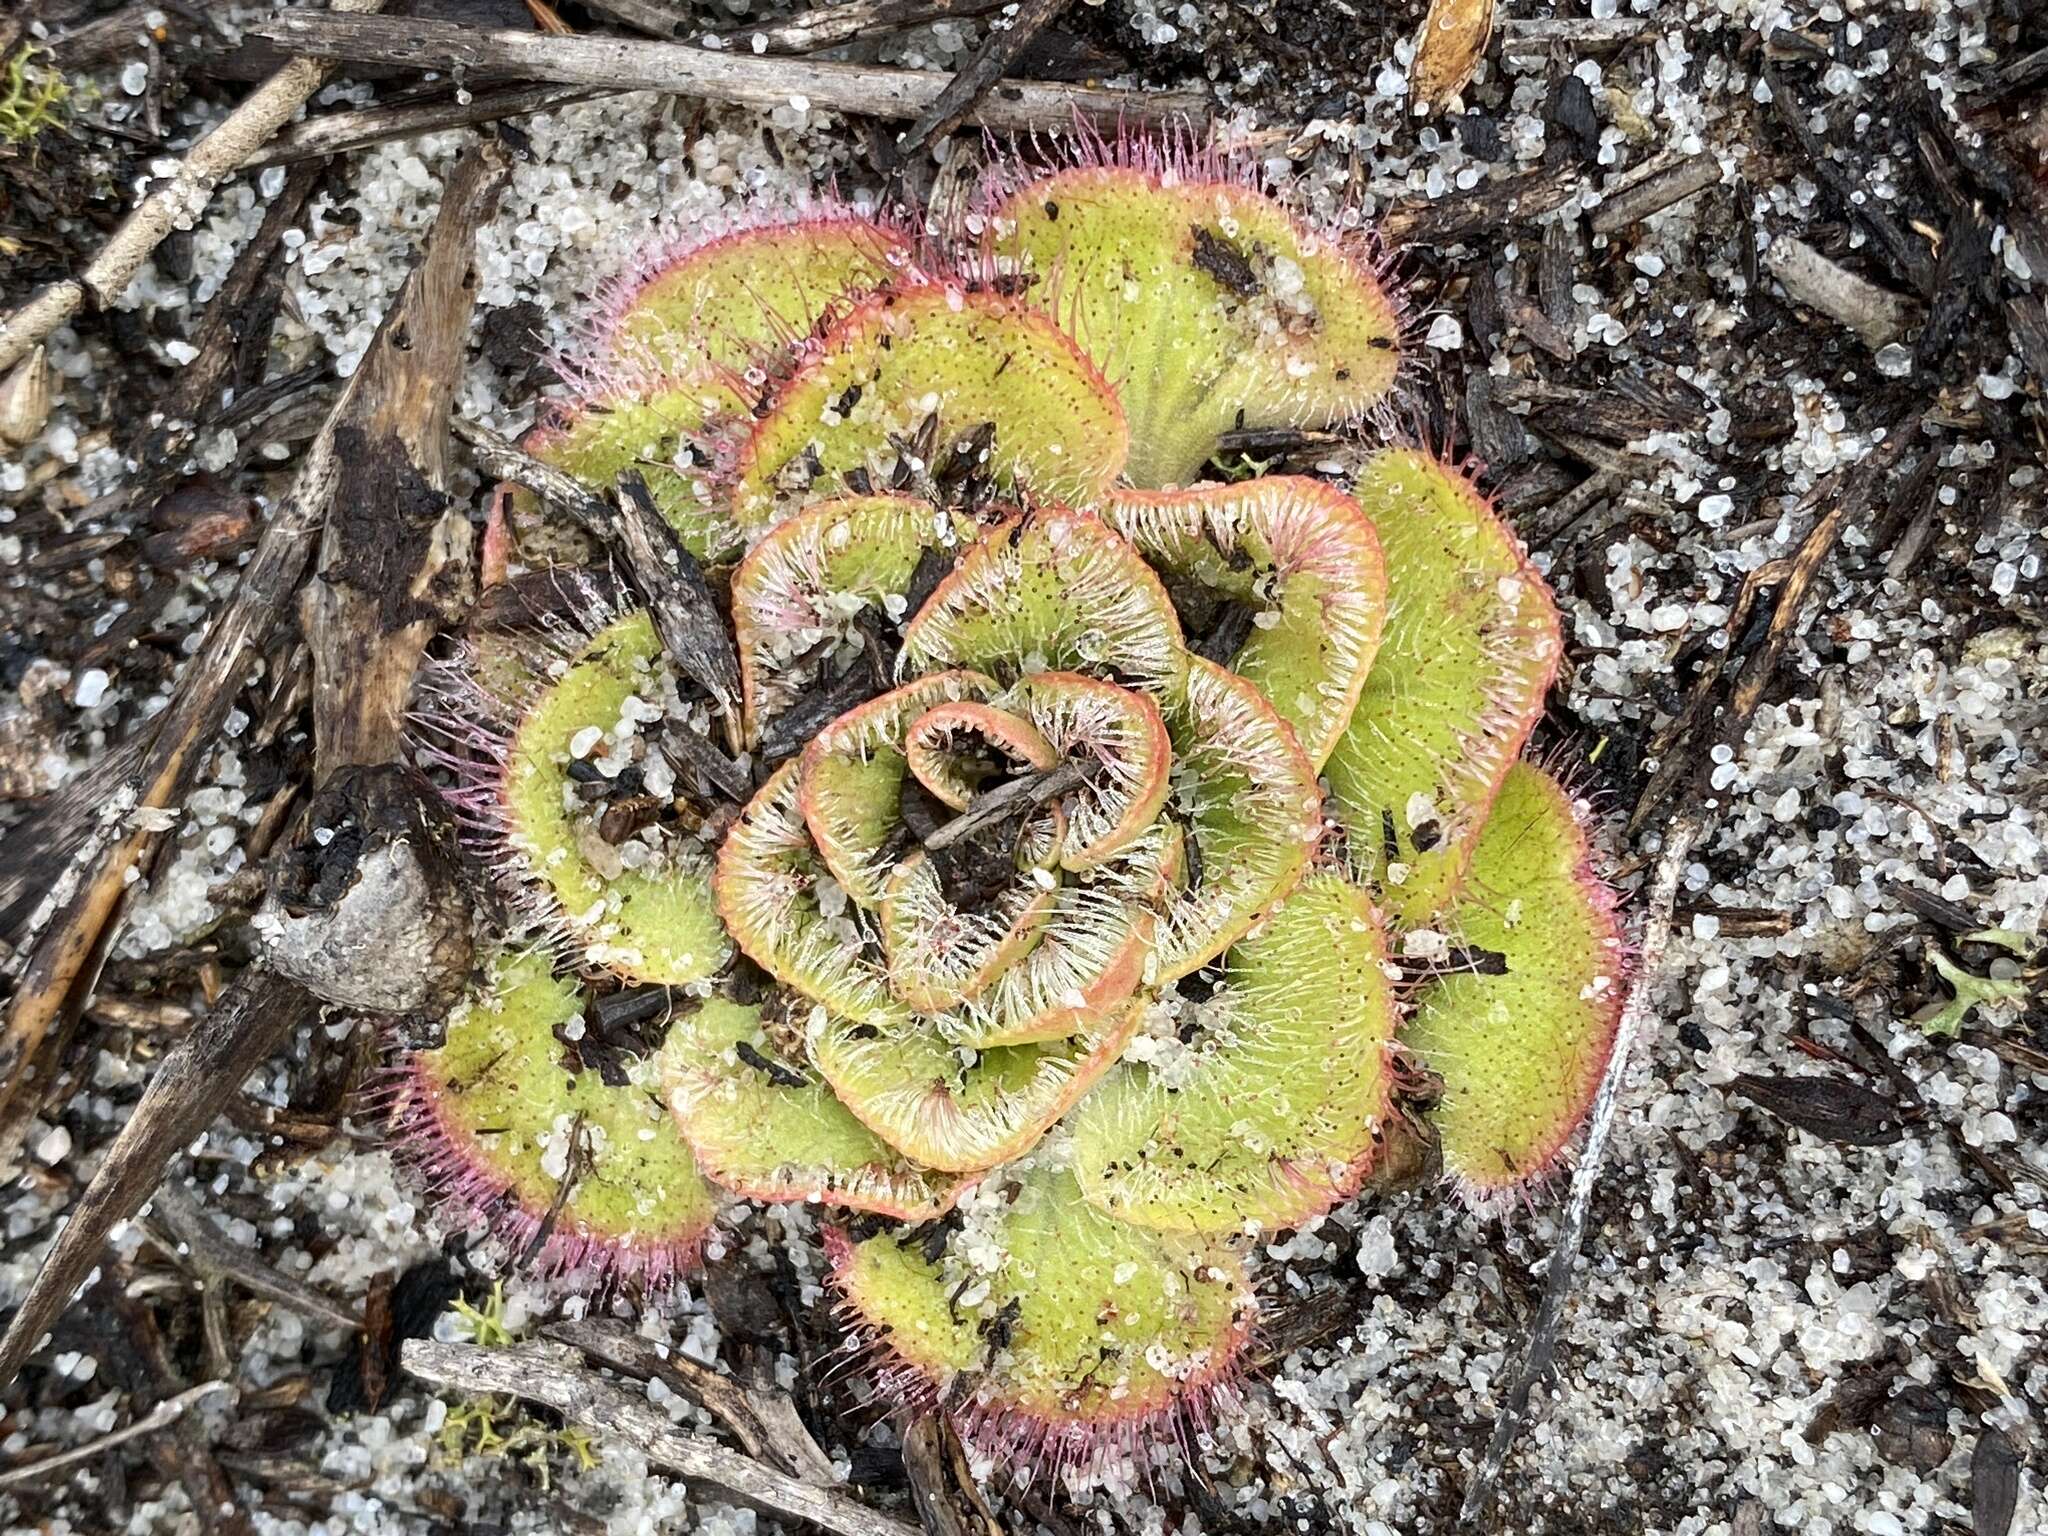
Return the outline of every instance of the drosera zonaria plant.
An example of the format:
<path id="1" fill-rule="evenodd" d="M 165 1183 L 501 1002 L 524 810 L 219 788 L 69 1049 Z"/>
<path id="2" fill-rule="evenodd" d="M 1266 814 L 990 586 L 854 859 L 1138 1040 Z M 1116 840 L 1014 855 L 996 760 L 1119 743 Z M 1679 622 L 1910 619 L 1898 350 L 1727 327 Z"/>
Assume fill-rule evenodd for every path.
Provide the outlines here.
<path id="1" fill-rule="evenodd" d="M 1397 311 L 1357 236 L 1319 227 L 1225 164 L 1141 143 L 993 177 L 959 229 L 932 235 L 823 205 L 666 245 L 607 292 L 559 407 L 527 447 L 602 492 L 633 468 L 728 607 L 743 700 L 729 719 L 669 661 L 649 614 L 616 600 L 536 638 L 476 637 L 423 728 L 526 914 L 435 1048 L 400 1061 L 393 1111 L 401 1149 L 510 1252 L 586 1289 L 654 1290 L 686 1271 L 731 1199 L 817 1204 L 845 1318 L 889 1392 L 948 1412 L 975 1447 L 1024 1467 L 1069 1467 L 1187 1437 L 1232 1389 L 1256 1326 L 1258 1245 L 1356 1195 L 1400 1123 L 1424 1114 L 1448 1184 L 1481 1206 L 1510 1204 L 1562 1157 L 1604 1070 L 1621 998 L 1621 935 L 1570 794 L 1522 755 L 1561 653 L 1557 610 L 1516 540 L 1463 475 L 1420 449 L 1360 446 L 1351 475 L 1203 481 L 1227 431 L 1372 425 L 1382 420 L 1402 352 Z"/>

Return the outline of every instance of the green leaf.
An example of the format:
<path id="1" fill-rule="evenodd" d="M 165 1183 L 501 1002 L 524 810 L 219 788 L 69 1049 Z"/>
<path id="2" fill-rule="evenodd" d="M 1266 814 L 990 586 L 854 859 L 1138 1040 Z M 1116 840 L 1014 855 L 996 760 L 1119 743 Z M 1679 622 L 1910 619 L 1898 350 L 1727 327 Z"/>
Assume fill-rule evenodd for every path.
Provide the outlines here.
<path id="1" fill-rule="evenodd" d="M 1188 974 L 1222 953 L 1293 888 L 1321 831 L 1320 795 L 1314 770 L 1291 729 L 1250 682 L 1199 657 L 1191 657 L 1183 684 L 1166 698 L 1163 711 L 1176 752 L 1169 809 L 1187 837 L 1187 884 L 1172 898 L 1161 927 L 1153 981 L 1164 982 Z"/>
<path id="2" fill-rule="evenodd" d="M 856 1325 L 881 1350 L 892 1386 L 917 1403 L 946 1405 L 969 1440 L 987 1453 L 1026 1463 L 1042 1455 L 1057 1464 L 1139 1446 L 1200 1418 L 1205 1401 L 1228 1388 L 1251 1330 L 1255 1301 L 1241 1257 L 1219 1241 L 1151 1232 L 1109 1218 L 1082 1199 L 1070 1174 L 1033 1169 L 1015 1187 L 982 1197 L 942 1256 L 929 1258 L 915 1236 L 835 1243 L 835 1275 Z"/>
<path id="3" fill-rule="evenodd" d="M 714 371 L 734 376 L 801 341 L 821 319 L 848 300 L 903 276 L 913 265 L 909 244 L 901 234 L 852 213 L 835 211 L 739 229 L 688 248 L 676 259 L 660 264 L 616 298 L 610 321 L 601 327 L 594 350 L 601 367 L 629 370 L 643 377 L 676 377 Z"/>
<path id="4" fill-rule="evenodd" d="M 1420 988 L 1401 1041 L 1444 1081 L 1444 1095 L 1433 1114 L 1446 1170 L 1469 1191 L 1486 1197 L 1510 1191 L 1550 1169 L 1592 1102 L 1609 1057 L 1626 986 L 1623 947 L 1610 896 L 1590 867 L 1586 838 L 1563 787 L 1535 766 L 1518 762 L 1509 771 L 1455 897 L 1434 928 L 1449 943 L 1501 956 L 1505 974 L 1448 974 Z"/>
<path id="5" fill-rule="evenodd" d="M 628 1085 L 607 1087 L 597 1070 L 578 1066 L 563 1036 L 574 1034 L 583 999 L 573 981 L 554 977 L 544 953 L 502 954 L 490 962 L 481 983 L 451 1016 L 442 1047 L 409 1055 L 401 1067 L 393 1114 L 401 1154 L 426 1172 L 453 1224 L 483 1218 L 511 1256 L 548 1274 L 594 1274 L 609 1281 L 659 1285 L 693 1265 L 715 1210 L 712 1194 L 658 1099 L 658 1073 L 651 1057 L 630 1064 Z"/>
<path id="6" fill-rule="evenodd" d="M 1028 673 L 1052 670 L 1114 676 L 1128 685 L 1158 692 L 1177 681 L 1186 664 L 1179 623 L 1163 585 L 1133 546 L 1089 513 L 1047 509 L 1012 517 L 987 531 L 936 588 L 904 632 L 903 663 L 914 671 L 970 666 L 1010 683 Z"/>
<path id="7" fill-rule="evenodd" d="M 1381 924 L 1365 892 L 1331 872 L 1310 875 L 1262 927 L 1229 951 L 1226 986 L 1199 1010 L 1202 1032 L 1184 1047 L 1170 1041 L 1142 1064 L 1129 1053 L 1073 1114 L 1075 1172 L 1088 1199 L 1121 1220 L 1161 1229 L 1217 1233 L 1294 1227 L 1354 1192 L 1372 1159 L 1389 1092 L 1387 1057 L 1396 1018 Z"/>
<path id="8" fill-rule="evenodd" d="M 883 972 L 868 953 L 869 931 L 863 927 L 860 910 L 839 894 L 828 914 L 820 893 L 840 890 L 818 855 L 798 803 L 800 761 L 792 760 L 773 773 L 731 828 L 719 850 L 713 882 L 718 914 L 743 952 L 773 978 L 855 1021 L 900 1021 L 905 1011 L 890 997 Z"/>
<path id="9" fill-rule="evenodd" d="M 710 441 L 727 422 L 747 420 L 753 403 L 748 373 L 791 351 L 833 309 L 907 271 L 911 254 L 902 236 L 859 217 L 837 212 L 739 230 L 688 249 L 618 294 L 588 356 L 574 362 L 587 391 L 526 440 L 527 451 L 575 476 L 600 496 L 609 494 L 623 469 L 640 470 L 659 509 L 698 558 L 717 561 L 741 552 L 740 534 L 710 482 Z"/>
<path id="10" fill-rule="evenodd" d="M 1382 641 L 1348 728 L 1323 768 L 1354 859 L 1379 885 L 1382 908 L 1397 929 L 1427 920 L 1454 886 L 1498 788 L 1539 716 L 1562 649 L 1558 617 L 1549 593 L 1511 533 L 1462 476 L 1421 452 L 1389 449 L 1373 457 L 1357 487 L 1358 501 L 1380 535 L 1389 580 L 1388 615 Z"/>
<path id="11" fill-rule="evenodd" d="M 812 1073 L 792 1064 L 762 1029 L 760 1010 L 716 997 L 674 1020 L 660 1059 L 669 1105 L 702 1170 L 721 1185 L 748 1198 L 773 1201 L 819 1201 L 911 1221 L 933 1220 L 951 1207 L 964 1182 L 917 1167 L 861 1124 Z"/>
<path id="12" fill-rule="evenodd" d="M 807 1042 L 812 1059 L 842 1102 L 867 1126 L 918 1164 L 950 1172 L 977 1172 L 1022 1155 L 1104 1072 L 1128 1042 L 1144 1008 L 1132 1002 L 1085 1021 L 1082 1032 L 1068 1038 L 979 1050 L 949 1045 L 925 1019 L 863 1025 L 835 1015 L 814 1021 Z"/>
<path id="13" fill-rule="evenodd" d="M 1321 426 L 1358 415 L 1386 397 L 1396 373 L 1398 326 L 1392 305 L 1368 266 L 1336 239 L 1311 231 L 1272 199 L 1243 186 L 1211 181 L 1166 182 L 1153 171 L 1113 166 L 1075 169 L 1033 181 L 997 205 L 994 242 L 998 263 L 1036 280 L 1028 295 L 1064 325 L 1112 381 L 1131 427 L 1127 481 L 1140 487 L 1188 484 L 1231 429 Z"/>
<path id="14" fill-rule="evenodd" d="M 1223 600 L 1252 608 L 1253 626 L 1234 657 L 1215 657 L 1255 685 L 1295 731 L 1311 761 L 1320 769 L 1350 720 L 1380 644 L 1389 584 L 1377 534 L 1356 502 L 1331 486 L 1303 477 L 1272 477 L 1239 483 L 1165 492 L 1125 492 L 1115 499 L 1105 518 L 1136 545 L 1147 559 Z"/>
<path id="15" fill-rule="evenodd" d="M 761 731 L 819 679 L 804 672 L 801 660 L 829 639 L 848 643 L 856 633 L 855 616 L 878 607 L 893 625 L 923 554 L 954 545 L 958 536 L 953 519 L 920 500 L 895 496 L 848 497 L 815 505 L 770 530 L 739 565 L 732 580 L 732 608 L 749 740 L 758 741 Z"/>
<path id="16" fill-rule="evenodd" d="M 575 797 L 567 771 L 571 744 L 587 727 L 609 732 L 619 729 L 629 696 L 656 707 L 664 694 L 660 648 L 651 620 L 643 611 L 616 620 L 591 640 L 558 680 L 548 683 L 516 728 L 505 768 L 503 795 L 509 842 L 523 856 L 537 888 L 548 892 L 566 932 L 587 959 L 637 981 L 686 986 L 721 970 L 731 952 L 711 897 L 709 856 L 681 834 L 664 833 L 654 863 L 607 873 L 592 862 L 598 812 Z"/>
<path id="17" fill-rule="evenodd" d="M 704 561 L 722 561 L 740 552 L 742 538 L 716 496 L 703 439 L 718 421 L 746 411 L 746 399 L 724 375 L 704 375 L 673 384 L 639 386 L 617 393 L 594 396 L 558 413 L 527 435 L 522 446 L 532 457 L 564 471 L 602 498 L 610 495 L 621 473 L 630 469 L 641 473 L 656 507 L 693 555 Z"/>
<path id="18" fill-rule="evenodd" d="M 738 459 L 732 492 L 734 514 L 741 527 L 757 532 L 817 501 L 846 493 L 849 474 L 889 486 L 900 469 L 915 477 L 949 468 L 960 453 L 1003 494 L 1080 505 L 1099 501 L 1122 469 L 1128 441 L 1118 404 L 1091 364 L 1047 318 L 990 292 L 943 284 L 884 293 L 857 306 L 818 341 L 757 423 Z M 975 434 L 993 424 L 994 434 L 984 449 Z"/>

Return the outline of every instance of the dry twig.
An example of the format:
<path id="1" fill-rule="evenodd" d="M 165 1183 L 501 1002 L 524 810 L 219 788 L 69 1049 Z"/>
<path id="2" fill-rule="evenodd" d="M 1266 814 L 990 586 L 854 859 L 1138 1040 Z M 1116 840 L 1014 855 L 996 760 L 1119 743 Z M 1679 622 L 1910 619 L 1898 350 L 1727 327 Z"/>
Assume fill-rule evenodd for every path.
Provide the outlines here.
<path id="1" fill-rule="evenodd" d="M 157 1241 L 209 1283 L 231 1282 L 254 1295 L 326 1324 L 351 1331 L 361 1328 L 361 1316 L 317 1289 L 279 1271 L 225 1236 L 182 1181 L 173 1180 L 156 1189 L 147 1225 L 162 1232 Z"/>
<path id="2" fill-rule="evenodd" d="M 588 1318 L 550 1325 L 545 1336 L 572 1346 L 600 1365 L 643 1379 L 659 1379 L 709 1412 L 729 1429 L 749 1455 L 805 1482 L 826 1488 L 838 1481 L 833 1465 L 805 1428 L 788 1394 L 751 1386 L 645 1338 L 619 1322 Z"/>
<path id="3" fill-rule="evenodd" d="M 920 1536 L 916 1527 L 871 1509 L 838 1488 L 822 1488 L 797 1479 L 717 1442 L 680 1431 L 644 1397 L 624 1391 L 581 1363 L 574 1350 L 541 1342 L 496 1349 L 414 1338 L 402 1346 L 401 1362 L 408 1373 L 427 1383 L 478 1395 L 507 1394 L 552 1409 L 573 1424 L 632 1446 L 652 1462 L 678 1472 L 686 1479 L 711 1484 L 771 1514 L 808 1523 L 840 1536 Z"/>
<path id="4" fill-rule="evenodd" d="M 975 18 L 1003 8 L 1010 0 L 847 0 L 758 25 L 727 30 L 724 40 L 766 53 L 802 53 L 815 51 L 879 33 L 898 31 L 948 17 Z"/>
<path id="5" fill-rule="evenodd" d="M 143 1418 L 86 1443 L 0 1472 L 0 1489 L 10 1489 L 30 1484 L 50 1473 L 93 1462 L 119 1446 L 153 1434 L 179 1421 L 190 1409 L 207 1398 L 233 1389 L 227 1381 L 210 1381 L 191 1388 L 157 1404 Z"/>
<path id="6" fill-rule="evenodd" d="M 150 1196 L 167 1162 L 202 1132 L 252 1068 L 300 1026 L 318 1018 L 318 1001 L 303 989 L 258 967 L 239 975 L 219 1001 L 167 1055 L 62 1226 L 0 1341 L 0 1387 L 11 1381 L 98 1261 L 107 1235 L 117 1223 L 133 1216 Z"/>
<path id="7" fill-rule="evenodd" d="M 1458 1516 L 1459 1529 L 1474 1530 L 1487 1514 L 1508 1453 L 1527 1420 L 1532 1386 L 1548 1372 L 1556 1352 L 1564 1305 L 1570 1294 L 1592 1199 L 1600 1177 L 1622 1083 L 1635 1042 L 1650 1016 L 1672 929 L 1677 888 L 1688 858 L 1707 827 L 1706 812 L 1690 807 L 1674 818 L 1667 829 L 1650 884 L 1634 981 L 1617 1027 L 1611 1057 L 1589 1114 L 1588 1129 L 1546 1272 L 1544 1289 L 1519 1366 L 1510 1384 L 1483 1458 L 1466 1491 Z"/>
<path id="8" fill-rule="evenodd" d="M 387 142 L 463 126 L 476 126 L 546 111 L 624 92 L 553 84 L 512 86 L 474 92 L 466 101 L 454 97 L 333 112 L 306 119 L 285 129 L 243 168 L 251 172 L 275 165 L 287 165 L 349 152 Z"/>
<path id="9" fill-rule="evenodd" d="M 936 140 L 943 139 L 964 123 L 1040 32 L 1065 9 L 1070 0 L 1020 0 L 1013 17 L 992 26 L 971 61 L 918 116 L 896 145 L 897 154 L 907 158 Z"/>
<path id="10" fill-rule="evenodd" d="M 916 119 L 934 104 L 952 83 L 952 75 L 878 66 L 713 52 L 683 44 L 604 36 L 562 37 L 370 16 L 291 12 L 253 30 L 293 52 L 349 62 L 620 89 L 646 89 L 767 110 L 800 97 L 813 108 L 890 120 Z M 1135 91 L 1076 85 L 1004 80 L 978 103 L 967 120 L 1001 131 L 1059 130 L 1078 118 L 1133 123 L 1184 120 L 1198 125 L 1208 119 L 1210 100 L 1200 92 Z"/>
<path id="11" fill-rule="evenodd" d="M 1626 186 L 1607 195 L 1591 215 L 1590 224 L 1595 234 L 1614 234 L 1719 183 L 1722 171 L 1717 155 L 1703 151 L 1666 168 L 1638 178 Z"/>
<path id="12" fill-rule="evenodd" d="M 484 191 L 504 170 L 502 161 L 476 151 L 450 177 L 448 198 L 420 264 L 380 325 L 370 350 L 311 447 L 290 494 L 275 514 L 231 604 L 192 663 L 141 768 L 101 821 L 104 836 L 126 835 L 102 856 L 98 839 L 65 871 L 64 919 L 33 955 L 0 1043 L 6 1090 L 18 1093 L 42 1036 L 106 935 L 126 875 L 157 822 L 130 825 L 135 806 L 164 807 L 181 799 L 255 647 L 283 607 L 335 498 L 347 483 L 382 494 L 363 464 L 338 463 L 345 429 L 411 468 L 414 482 L 431 485 L 446 448 L 430 434 L 450 355 L 459 358 L 475 284 L 466 276 L 477 222 L 490 202 Z M 243 971 L 209 1012 L 168 1053 L 54 1242 L 0 1343 L 0 1386 L 12 1378 L 97 1260 L 109 1231 L 142 1207 L 172 1156 L 204 1130 L 253 1067 L 321 1013 L 318 996 L 260 964 Z M 308 624 L 317 669 L 339 697 L 315 711 L 322 755 L 341 763 L 384 763 L 397 752 L 397 718 L 425 637 L 408 612 L 447 564 L 448 537 L 430 537 L 381 552 L 383 567 L 347 572 L 356 603 Z M 362 841 L 354 869 L 322 870 L 347 892 L 370 864 L 390 865 L 389 847 L 374 836 Z M 340 956 L 348 964 L 388 964 L 388 954 L 412 942 L 410 932 L 383 953 Z M 430 917 L 392 904 L 391 920 L 416 930 Z M 361 658 L 356 671 L 335 665 L 343 655 Z M 371 514 L 370 536 L 390 539 Z M 352 623 L 371 627 L 359 644 Z M 403 792 L 382 785 L 384 801 Z"/>
<path id="13" fill-rule="evenodd" d="M 13 366 L 37 343 L 89 304 L 104 308 L 120 298 L 156 247 L 176 229 L 191 227 L 205 209 L 217 185 L 236 170 L 279 129 L 331 75 L 331 65 L 294 57 L 193 146 L 176 171 L 134 209 L 79 277 L 52 284 L 0 321 L 0 373 Z M 335 11 L 364 14 L 379 10 L 386 0 L 334 0 Z"/>

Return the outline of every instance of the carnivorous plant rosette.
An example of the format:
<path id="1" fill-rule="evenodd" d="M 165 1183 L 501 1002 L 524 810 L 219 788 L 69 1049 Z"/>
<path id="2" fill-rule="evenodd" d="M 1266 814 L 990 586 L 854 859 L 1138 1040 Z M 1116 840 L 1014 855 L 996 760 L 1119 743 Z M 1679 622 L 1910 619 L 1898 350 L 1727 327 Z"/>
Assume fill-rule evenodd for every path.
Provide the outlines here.
<path id="1" fill-rule="evenodd" d="M 892 1390 L 945 1409 L 981 1448 L 1068 1460 L 1184 1431 L 1233 1380 L 1256 1318 L 1251 1239 L 1298 1226 L 1357 1193 L 1396 1128 L 1423 1115 L 1445 1174 L 1471 1199 L 1503 1201 L 1556 1164 L 1602 1074 L 1620 998 L 1618 931 L 1568 793 L 1521 755 L 1560 655 L 1555 607 L 1514 538 L 1460 473 L 1409 447 L 1363 453 L 1342 481 L 1287 475 L 1208 481 L 1227 433 L 1363 423 L 1396 381 L 1397 314 L 1356 239 L 1313 226 L 1242 175 L 1140 146 L 990 183 L 963 229 L 936 243 L 836 206 L 759 219 L 658 252 L 608 294 L 565 405 L 528 447 L 602 492 L 636 469 L 729 623 L 739 689 L 723 700 L 633 606 L 545 644 L 479 637 L 466 664 L 467 794 L 551 946 L 506 949 L 437 1048 L 404 1061 L 396 1100 L 402 1145 L 523 1256 L 588 1283 L 654 1286 L 689 1267 L 725 1196 L 819 1204 L 844 1312 Z"/>

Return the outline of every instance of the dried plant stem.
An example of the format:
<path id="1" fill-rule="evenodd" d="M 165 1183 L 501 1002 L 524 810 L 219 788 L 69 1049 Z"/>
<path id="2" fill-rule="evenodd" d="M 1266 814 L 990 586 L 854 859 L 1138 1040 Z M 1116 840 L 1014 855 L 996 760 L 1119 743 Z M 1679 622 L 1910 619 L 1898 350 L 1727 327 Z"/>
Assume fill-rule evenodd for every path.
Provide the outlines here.
<path id="1" fill-rule="evenodd" d="M 101 308 L 119 299 L 155 248 L 176 229 L 191 226 L 203 212 L 219 183 L 240 168 L 305 102 L 329 77 L 332 65 L 305 58 L 291 59 L 254 92 L 192 147 L 175 173 L 136 206 L 80 276 L 51 284 L 0 322 L 0 372 L 10 368 L 39 342 L 89 304 Z M 367 15 L 380 9 L 386 0 L 334 0 L 335 11 Z"/>
<path id="2" fill-rule="evenodd" d="M 704 1408 L 729 1429 L 750 1456 L 814 1486 L 827 1487 L 838 1481 L 832 1463 L 805 1428 L 788 1394 L 747 1384 L 644 1337 L 622 1323 L 599 1319 L 582 1319 L 553 1324 L 544 1331 L 548 1337 L 573 1346 L 597 1363 L 639 1378 L 659 1380 Z"/>
<path id="3" fill-rule="evenodd" d="M 1590 1112 L 1588 1131 L 1547 1268 L 1543 1292 L 1520 1365 L 1511 1380 L 1482 1461 L 1467 1488 L 1457 1521 L 1461 1530 L 1476 1530 L 1488 1512 L 1506 1457 L 1529 1418 L 1529 1401 L 1534 1384 L 1548 1372 L 1555 1356 L 1564 1304 L 1570 1295 L 1593 1195 L 1601 1174 L 1621 1088 L 1635 1042 L 1651 1012 L 1672 931 L 1677 888 L 1689 856 L 1707 827 L 1707 813 L 1688 807 L 1670 822 L 1651 878 L 1635 979 L 1617 1026 L 1611 1058 Z"/>
<path id="4" fill-rule="evenodd" d="M 761 1509 L 844 1536 L 919 1536 L 918 1527 L 872 1510 L 838 1488 L 822 1488 L 785 1474 L 717 1442 L 682 1432 L 642 1395 L 627 1393 L 583 1365 L 573 1350 L 543 1343 L 493 1349 L 414 1338 L 402 1346 L 403 1369 L 423 1382 L 476 1395 L 508 1394 L 550 1408 L 574 1424 L 636 1448 L 652 1462 L 680 1473 L 685 1479 L 712 1484 Z"/>
<path id="5" fill-rule="evenodd" d="M 874 33 L 896 31 L 950 17 L 973 18 L 1003 9 L 1008 0 L 849 0 L 845 3 L 824 6 L 756 26 L 734 26 L 722 34 L 730 43 L 752 50 L 757 40 L 763 53 L 804 53 L 834 46 Z"/>
<path id="6" fill-rule="evenodd" d="M 397 717 L 427 632 L 413 610 L 445 600 L 464 565 L 466 530 L 443 529 L 445 498 L 416 495 L 437 483 L 445 458 L 445 371 L 465 340 L 475 285 L 467 277 L 475 232 L 507 170 L 502 154 L 488 146 L 471 152 L 453 173 L 426 250 L 309 450 L 291 491 L 277 510 L 230 604 L 181 678 L 179 691 L 135 776 L 121 787 L 97 831 L 60 879 L 63 919 L 34 951 L 0 1040 L 0 1095 L 19 1093 L 45 1034 L 106 936 L 124 881 L 156 823 L 133 824 L 135 807 L 168 807 L 182 799 L 260 640 L 283 609 L 326 520 L 358 527 L 374 548 L 349 550 L 346 564 L 329 555 L 319 586 L 336 590 L 310 607 L 306 628 L 317 671 L 334 698 L 315 702 L 316 747 L 324 765 L 384 763 L 397 753 Z M 13 1377 L 99 1258 L 109 1231 L 141 1209 L 170 1159 L 206 1127 L 253 1068 L 321 1014 L 321 1001 L 309 990 L 259 964 L 246 969 L 164 1060 L 73 1209 L 0 1341 L 0 1387 Z M 413 923 L 416 914 L 393 909 L 393 921 Z"/>
<path id="7" fill-rule="evenodd" d="M 898 151 L 906 156 L 953 132 L 970 116 L 1036 36 L 1065 9 L 1070 0 L 1022 0 L 1011 19 L 993 26 L 970 62 L 921 113 L 902 137 Z"/>
<path id="8" fill-rule="evenodd" d="M 914 120 L 936 103 L 954 80 L 950 74 L 854 64 L 711 51 L 685 44 L 615 37 L 546 35 L 369 16 L 291 12 L 254 31 L 292 52 L 357 63 L 618 89 L 648 89 L 761 109 L 783 106 L 800 97 L 813 108 L 893 120 Z M 1211 103 L 1203 93 L 1140 91 L 1012 80 L 1001 82 L 978 102 L 967 120 L 1002 131 L 1055 130 L 1070 127 L 1076 118 L 1139 123 L 1178 119 L 1206 123 Z"/>
<path id="9" fill-rule="evenodd" d="M 322 1323 L 353 1332 L 362 1326 L 359 1314 L 306 1283 L 278 1271 L 230 1239 L 219 1228 L 187 1187 L 173 1179 L 155 1191 L 148 1223 L 154 1229 L 160 1229 L 167 1247 L 208 1282 L 230 1282 L 255 1295 Z"/>
<path id="10" fill-rule="evenodd" d="M 120 1445 L 154 1434 L 178 1421 L 194 1406 L 211 1396 L 233 1390 L 229 1382 L 215 1380 L 198 1385 L 161 1402 L 142 1418 L 85 1444 L 0 1472 L 0 1490 L 27 1485 L 50 1473 L 94 1461 Z"/>
<path id="11" fill-rule="evenodd" d="M 456 127 L 472 126 L 519 117 L 617 94 L 600 88 L 554 85 L 516 85 L 475 92 L 467 101 L 448 99 L 332 112 L 294 124 L 276 136 L 268 148 L 248 161 L 244 170 L 255 171 L 274 165 L 289 165 Z"/>

